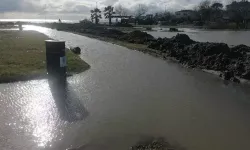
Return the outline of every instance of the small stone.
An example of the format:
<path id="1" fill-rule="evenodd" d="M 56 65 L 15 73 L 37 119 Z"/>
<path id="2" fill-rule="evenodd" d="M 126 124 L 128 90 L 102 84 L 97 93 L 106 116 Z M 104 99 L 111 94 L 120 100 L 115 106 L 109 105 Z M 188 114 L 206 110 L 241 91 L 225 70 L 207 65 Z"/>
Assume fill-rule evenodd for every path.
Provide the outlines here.
<path id="1" fill-rule="evenodd" d="M 234 77 L 230 80 L 236 83 L 240 83 L 240 80 L 238 78 Z"/>
<path id="2" fill-rule="evenodd" d="M 234 77 L 234 73 L 231 71 L 225 71 L 224 74 L 224 80 L 229 80 Z"/>

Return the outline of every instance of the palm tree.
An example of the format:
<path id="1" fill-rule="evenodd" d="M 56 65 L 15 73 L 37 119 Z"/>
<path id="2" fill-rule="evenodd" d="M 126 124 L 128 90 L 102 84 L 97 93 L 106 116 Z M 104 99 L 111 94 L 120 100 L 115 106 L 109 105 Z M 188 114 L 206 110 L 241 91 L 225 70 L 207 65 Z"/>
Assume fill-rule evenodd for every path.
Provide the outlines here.
<path id="1" fill-rule="evenodd" d="M 97 8 L 96 8 L 92 10 L 91 11 L 91 20 L 95 20 L 95 23 L 98 24 L 100 19 L 102 18 L 101 15 L 101 10 Z"/>
<path id="2" fill-rule="evenodd" d="M 112 16 L 115 12 L 114 11 L 114 7 L 110 6 L 108 6 L 104 8 L 104 15 L 107 20 L 108 17 L 109 21 L 109 25 L 111 25 L 112 21 L 111 23 Z"/>
<path id="3" fill-rule="evenodd" d="M 92 23 L 94 22 L 94 15 L 92 13 L 90 18 Z"/>

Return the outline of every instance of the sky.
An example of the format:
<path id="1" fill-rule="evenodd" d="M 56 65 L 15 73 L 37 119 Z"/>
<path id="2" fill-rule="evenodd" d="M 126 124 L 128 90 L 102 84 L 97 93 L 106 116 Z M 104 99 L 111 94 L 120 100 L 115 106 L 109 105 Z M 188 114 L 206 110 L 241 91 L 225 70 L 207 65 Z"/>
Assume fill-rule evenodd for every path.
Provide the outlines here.
<path id="1" fill-rule="evenodd" d="M 111 5 L 116 6 L 120 4 L 130 10 L 132 10 L 140 4 L 145 4 L 148 8 L 148 13 L 152 13 L 166 10 L 171 11 L 175 11 L 185 9 L 192 9 L 197 5 L 203 0 L 0 0 L 0 19 L 45 19 L 43 18 L 52 19 L 57 19 L 59 18 L 67 20 L 78 20 L 82 19 L 89 18 L 90 12 L 91 9 L 96 6 L 96 1 L 98 6 L 102 9 L 107 5 Z M 227 0 L 218 0 L 225 4 Z"/>

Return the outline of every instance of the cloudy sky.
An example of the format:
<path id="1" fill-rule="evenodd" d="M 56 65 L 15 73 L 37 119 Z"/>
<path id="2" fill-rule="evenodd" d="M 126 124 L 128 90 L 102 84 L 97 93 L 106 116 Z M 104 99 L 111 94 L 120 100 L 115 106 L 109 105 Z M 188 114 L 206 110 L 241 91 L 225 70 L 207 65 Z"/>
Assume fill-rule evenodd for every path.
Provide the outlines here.
<path id="1" fill-rule="evenodd" d="M 203 0 L 0 0 L 0 19 L 21 19 L 25 18 L 32 19 L 39 18 L 41 19 L 45 17 L 52 19 L 59 19 L 57 18 L 77 20 L 79 19 L 88 18 L 90 9 L 94 7 L 98 2 L 98 7 L 102 8 L 108 5 L 116 6 L 120 4 L 127 8 L 131 10 L 141 4 L 147 5 L 149 9 L 149 12 L 154 12 L 166 9 L 170 11 L 174 11 L 182 9 L 191 9 Z M 230 1 L 228 0 L 218 0 L 222 2 Z"/>

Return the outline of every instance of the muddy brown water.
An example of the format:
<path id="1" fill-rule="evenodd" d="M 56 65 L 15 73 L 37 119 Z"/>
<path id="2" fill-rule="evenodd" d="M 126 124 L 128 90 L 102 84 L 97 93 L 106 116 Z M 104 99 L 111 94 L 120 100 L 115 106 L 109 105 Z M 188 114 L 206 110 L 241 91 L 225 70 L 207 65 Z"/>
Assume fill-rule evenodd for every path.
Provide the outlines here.
<path id="1" fill-rule="evenodd" d="M 79 46 L 83 49 L 81 57 L 91 65 L 91 69 L 85 72 L 68 78 L 67 89 L 46 80 L 37 80 L 0 85 L 0 149 L 7 150 L 63 150 L 70 147 L 85 145 L 85 150 L 101 150 L 105 149 L 118 150 L 125 150 L 141 139 L 152 136 L 165 138 L 172 143 L 188 150 L 221 150 L 250 149 L 250 86 L 225 82 L 210 74 L 195 70 L 186 69 L 177 64 L 162 60 L 145 54 L 112 44 L 69 33 L 33 26 L 26 26 L 26 29 L 39 31 L 53 38 L 67 41 L 67 46 Z"/>
<path id="2" fill-rule="evenodd" d="M 183 28 L 179 28 L 180 31 L 185 31 L 183 32 L 165 32 L 169 30 L 169 28 L 153 28 L 154 31 L 147 32 L 152 35 L 156 38 L 160 37 L 162 38 L 166 37 L 170 38 L 174 36 L 179 33 L 182 34 L 186 34 L 192 39 L 196 41 L 203 42 L 219 42 L 226 43 L 230 46 L 231 45 L 235 45 L 244 44 L 250 46 L 249 40 L 250 34 L 250 30 L 235 31 L 233 30 L 207 30 L 201 29 Z"/>

